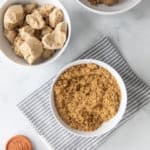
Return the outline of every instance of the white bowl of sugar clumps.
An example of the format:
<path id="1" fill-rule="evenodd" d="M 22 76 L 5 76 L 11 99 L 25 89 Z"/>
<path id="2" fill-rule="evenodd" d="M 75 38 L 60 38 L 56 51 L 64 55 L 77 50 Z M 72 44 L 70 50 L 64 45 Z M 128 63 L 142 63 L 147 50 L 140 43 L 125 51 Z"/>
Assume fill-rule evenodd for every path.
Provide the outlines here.
<path id="1" fill-rule="evenodd" d="M 0 52 L 6 57 L 2 57 L 5 59 L 20 65 L 29 66 L 33 65 L 34 66 L 43 64 L 55 61 L 59 57 L 60 57 L 65 50 L 69 42 L 71 33 L 71 25 L 69 16 L 66 10 L 63 6 L 59 1 L 45 0 L 44 1 L 40 0 L 21 0 L 23 1 L 15 0 L 5 0 L 1 5 L 0 16 L 2 21 L 0 23 Z"/>
<path id="2" fill-rule="evenodd" d="M 142 1 L 140 0 L 78 0 L 76 1 L 85 8 L 90 11 L 101 15 L 112 15 L 122 13 L 127 11 L 133 8 Z"/>

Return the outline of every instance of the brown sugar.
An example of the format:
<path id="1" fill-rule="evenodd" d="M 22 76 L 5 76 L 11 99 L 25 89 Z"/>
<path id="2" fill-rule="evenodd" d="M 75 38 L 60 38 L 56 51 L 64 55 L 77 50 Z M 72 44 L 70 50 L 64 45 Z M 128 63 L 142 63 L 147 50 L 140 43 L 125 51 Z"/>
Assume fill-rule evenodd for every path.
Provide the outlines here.
<path id="1" fill-rule="evenodd" d="M 113 5 L 119 2 L 119 0 L 87 0 L 93 5 L 103 4 L 108 5 Z"/>
<path id="2" fill-rule="evenodd" d="M 111 74 L 111 73 L 102 67 L 99 66 L 95 64 L 82 64 L 80 65 L 74 66 L 68 69 L 63 73 L 60 76 L 56 82 L 54 86 L 54 96 L 56 108 L 62 120 L 72 128 L 83 131 L 91 131 L 95 130 L 101 126 L 105 121 L 109 120 L 115 116 L 118 111 L 119 106 L 120 104 L 121 96 L 121 92 L 116 80 Z"/>

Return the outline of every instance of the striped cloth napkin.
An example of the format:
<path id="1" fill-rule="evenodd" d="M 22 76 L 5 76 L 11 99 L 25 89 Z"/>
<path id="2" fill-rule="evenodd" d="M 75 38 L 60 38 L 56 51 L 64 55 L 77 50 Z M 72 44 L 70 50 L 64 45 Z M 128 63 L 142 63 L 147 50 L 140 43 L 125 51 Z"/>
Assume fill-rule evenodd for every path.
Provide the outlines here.
<path id="1" fill-rule="evenodd" d="M 49 95 L 50 87 L 52 79 L 51 79 L 19 103 L 17 106 L 29 120 L 38 134 L 42 136 L 47 142 L 49 144 L 57 150 L 95 150 L 99 148 L 101 144 L 103 144 L 113 133 L 115 131 L 127 121 L 136 114 L 135 113 L 145 105 L 150 102 L 150 87 L 141 80 L 133 71 L 128 64 L 124 59 L 118 50 L 116 49 L 108 38 L 105 37 L 96 42 L 96 44 L 85 52 L 79 57 L 77 59 L 91 58 L 103 61 L 107 63 L 117 70 L 122 77 L 126 85 L 127 90 L 128 94 L 128 103 L 126 112 L 122 120 L 114 129 L 100 137 L 85 138 L 80 136 L 74 135 L 68 132 L 57 123 L 52 114 L 50 107 L 50 102 Z"/>

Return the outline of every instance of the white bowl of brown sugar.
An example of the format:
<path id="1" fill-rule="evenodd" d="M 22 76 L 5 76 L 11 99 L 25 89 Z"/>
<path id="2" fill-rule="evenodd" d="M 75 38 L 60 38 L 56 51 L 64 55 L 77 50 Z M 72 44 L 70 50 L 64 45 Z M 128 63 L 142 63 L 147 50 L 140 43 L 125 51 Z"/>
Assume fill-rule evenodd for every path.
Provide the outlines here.
<path id="1" fill-rule="evenodd" d="M 141 2 L 143 0 L 77 0 L 78 3 L 85 8 L 90 11 L 101 15 L 112 15 L 122 13 L 127 11 L 133 8 Z"/>
<path id="2" fill-rule="evenodd" d="M 105 133 L 109 131 L 113 128 L 119 123 L 123 116 L 125 112 L 127 103 L 127 93 L 125 85 L 121 77 L 112 67 L 105 63 L 97 60 L 89 59 L 85 59 L 83 60 L 79 60 L 71 63 L 67 65 L 59 71 L 54 80 L 51 86 L 50 97 L 50 102 L 52 111 L 54 116 L 57 121 L 63 128 L 72 133 L 81 136 L 87 137 L 100 136 Z"/>
<path id="3" fill-rule="evenodd" d="M 29 66 L 39 66 L 43 64 L 52 63 L 61 56 L 66 49 L 69 43 L 71 35 L 71 23 L 69 15 L 67 11 L 61 3 L 60 1 L 56 0 L 20 0 L 22 1 L 16 0 L 6 0 L 1 3 L 0 8 L 0 20 L 1 18 L 0 27 L 0 54 L 4 55 L 3 59 L 7 62 L 13 62 L 18 65 Z"/>

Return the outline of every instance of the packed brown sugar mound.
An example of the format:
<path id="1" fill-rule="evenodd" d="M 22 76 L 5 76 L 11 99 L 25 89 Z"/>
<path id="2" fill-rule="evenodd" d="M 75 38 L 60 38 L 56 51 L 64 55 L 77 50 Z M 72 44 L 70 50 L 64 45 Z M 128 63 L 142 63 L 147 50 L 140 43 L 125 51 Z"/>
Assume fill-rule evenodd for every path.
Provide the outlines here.
<path id="1" fill-rule="evenodd" d="M 56 82 L 54 86 L 54 94 L 55 104 L 58 112 L 60 116 L 63 120 L 65 122 L 72 128 L 83 131 L 93 131 L 100 127 L 105 121 L 109 120 L 115 116 L 118 110 L 121 98 L 121 94 L 120 89 L 115 78 L 110 74 L 110 72 L 103 68 L 95 64 L 83 64 L 75 66 L 74 66 L 65 71 L 64 73 L 60 75 L 59 79 Z"/>

